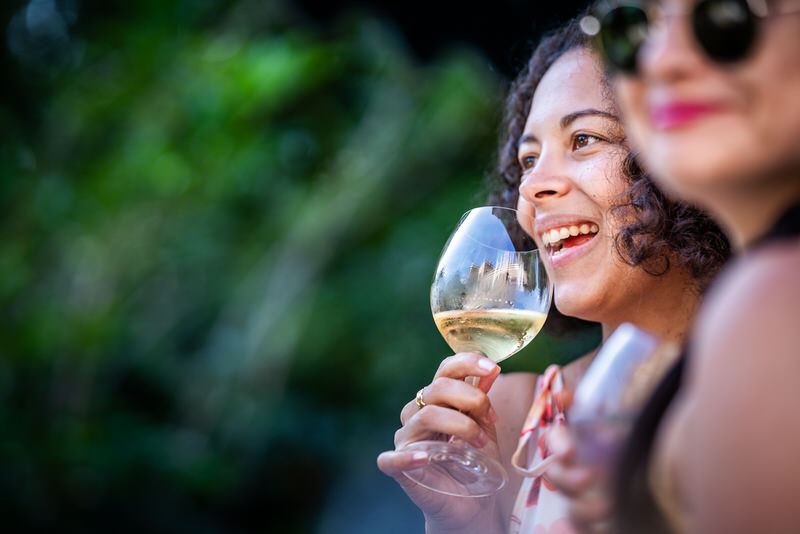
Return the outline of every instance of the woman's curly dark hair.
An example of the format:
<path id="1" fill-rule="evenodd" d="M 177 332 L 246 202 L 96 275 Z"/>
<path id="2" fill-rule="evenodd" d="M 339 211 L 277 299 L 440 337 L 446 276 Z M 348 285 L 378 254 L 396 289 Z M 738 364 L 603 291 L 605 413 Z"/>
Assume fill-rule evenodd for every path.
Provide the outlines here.
<path id="1" fill-rule="evenodd" d="M 615 237 L 615 247 L 618 254 L 628 265 L 640 267 L 650 274 L 656 276 L 664 275 L 672 266 L 682 269 L 696 281 L 695 289 L 700 292 L 704 290 L 730 255 L 729 243 L 719 227 L 706 215 L 693 206 L 669 198 L 661 192 L 639 166 L 633 153 L 629 152 L 622 162 L 621 169 L 629 184 L 611 211 L 624 221 L 624 226 Z M 525 66 L 511 85 L 505 104 L 498 158 L 498 173 L 502 181 L 498 186 L 497 176 L 492 177 L 494 190 L 489 199 L 492 204 L 513 207 L 517 205 L 522 169 L 517 159 L 518 146 L 529 114 L 534 93 L 543 76 L 558 58 L 574 49 L 593 50 L 591 41 L 580 29 L 580 15 L 555 32 L 542 39 Z M 579 329 L 593 324 L 551 312 L 547 330 L 556 335 Z M 605 97 L 611 102 L 613 97 L 608 84 L 603 88 Z"/>

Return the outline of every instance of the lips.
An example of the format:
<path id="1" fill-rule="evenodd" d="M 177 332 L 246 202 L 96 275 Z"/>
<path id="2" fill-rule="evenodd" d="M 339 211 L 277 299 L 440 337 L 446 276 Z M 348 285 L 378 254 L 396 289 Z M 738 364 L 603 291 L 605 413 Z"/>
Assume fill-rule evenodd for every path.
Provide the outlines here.
<path id="1" fill-rule="evenodd" d="M 556 258 L 570 249 L 584 244 L 592 240 L 599 230 L 598 225 L 590 222 L 583 222 L 552 228 L 543 232 L 541 236 L 542 241 L 551 259 Z"/>
<path id="2" fill-rule="evenodd" d="M 720 106 L 713 103 L 685 102 L 674 103 L 655 105 L 651 105 L 650 110 L 650 117 L 654 127 L 658 130 L 667 130 L 676 128 L 683 126 L 692 122 L 703 116 L 716 112 L 720 110 Z"/>

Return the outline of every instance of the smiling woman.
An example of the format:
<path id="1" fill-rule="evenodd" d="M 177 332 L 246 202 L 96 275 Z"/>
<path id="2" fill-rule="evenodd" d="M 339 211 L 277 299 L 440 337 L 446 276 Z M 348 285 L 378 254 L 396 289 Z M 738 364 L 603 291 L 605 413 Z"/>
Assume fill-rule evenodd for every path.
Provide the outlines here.
<path id="1" fill-rule="evenodd" d="M 600 323 L 605 340 L 622 322 L 630 322 L 668 341 L 682 341 L 706 283 L 730 253 L 719 229 L 700 211 L 666 198 L 633 162 L 601 64 L 575 21 L 542 42 L 511 88 L 506 107 L 505 133 L 500 152 L 500 173 L 505 187 L 492 196 L 491 203 L 517 207 L 533 219 L 525 228 L 545 253 L 545 265 L 555 286 L 554 301 L 561 314 Z M 567 502 L 550 484 L 545 439 L 549 429 L 566 421 L 564 390 L 573 389 L 594 357 L 594 350 L 563 368 L 553 365 L 541 375 L 526 373 L 500 374 L 496 364 L 475 354 L 457 354 L 443 361 L 430 384 L 401 410 L 402 427 L 395 435 L 396 450 L 383 453 L 378 460 L 381 470 L 394 477 L 426 516 L 428 532 L 572 532 L 567 519 Z M 413 442 L 438 438 L 445 433 L 475 442 L 505 465 L 511 480 L 495 498 L 467 499 L 433 494 L 402 475 L 402 470 L 428 460 L 402 450 Z M 463 381 L 468 376 L 482 377 L 477 388 Z"/>
<path id="2" fill-rule="evenodd" d="M 517 143 L 507 140 L 506 147 L 517 146 L 516 159 L 506 161 L 505 175 L 510 187 L 518 183 L 519 208 L 535 217 L 535 228 L 530 230 L 546 252 L 555 285 L 555 301 L 559 311 L 567 315 L 603 323 L 606 334 L 622 321 L 629 321 L 631 310 L 643 311 L 649 307 L 641 301 L 642 292 L 661 294 L 658 304 L 661 312 L 637 321 L 640 325 L 658 332 L 667 326 L 658 325 L 669 316 L 674 322 L 676 314 L 691 315 L 692 311 L 675 297 L 683 292 L 675 288 L 702 290 L 708 282 L 708 276 L 728 253 L 727 245 L 716 227 L 705 215 L 682 204 L 668 201 L 640 170 L 630 156 L 614 104 L 605 91 L 606 82 L 602 68 L 591 50 L 577 47 L 565 53 L 543 75 L 530 100 L 530 109 Z M 681 333 L 666 327 L 670 335 L 680 337 Z M 670 301 L 677 306 L 672 310 L 663 309 Z"/>

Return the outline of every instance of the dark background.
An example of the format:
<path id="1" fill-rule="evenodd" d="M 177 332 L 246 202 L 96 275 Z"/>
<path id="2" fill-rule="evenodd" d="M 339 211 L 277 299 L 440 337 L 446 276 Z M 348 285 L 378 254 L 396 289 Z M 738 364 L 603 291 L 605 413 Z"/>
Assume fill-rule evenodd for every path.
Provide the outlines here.
<path id="1" fill-rule="evenodd" d="M 391 447 L 400 408 L 427 382 L 448 350 L 429 317 L 428 290 L 437 254 L 462 212 L 483 202 L 490 185 L 504 90 L 542 32 L 575 13 L 581 3 L 492 2 L 474 6 L 463 3 L 230 1 L 124 2 L 33 0 L 3 3 L 0 130 L 0 524 L 16 531 L 281 532 L 422 532 L 422 519 L 397 486 L 374 467 L 376 454 Z M 593 336 L 556 339 L 541 334 L 529 347 L 503 364 L 505 371 L 541 371 L 549 362 L 567 362 L 593 344 Z"/>
<path id="2" fill-rule="evenodd" d="M 354 1 L 339 2 L 334 5 L 328 2 L 306 1 L 295 2 L 314 22 L 324 29 L 342 10 L 353 9 L 373 13 L 395 24 L 401 31 L 416 56 L 424 61 L 429 61 L 445 48 L 461 45 L 478 49 L 482 52 L 495 70 L 505 78 L 512 79 L 526 60 L 539 35 L 556 27 L 570 17 L 574 16 L 588 3 L 584 1 L 542 2 L 519 0 L 503 0 L 492 2 L 469 3 L 450 1 L 443 2 L 403 1 L 399 0 L 378 2 Z"/>

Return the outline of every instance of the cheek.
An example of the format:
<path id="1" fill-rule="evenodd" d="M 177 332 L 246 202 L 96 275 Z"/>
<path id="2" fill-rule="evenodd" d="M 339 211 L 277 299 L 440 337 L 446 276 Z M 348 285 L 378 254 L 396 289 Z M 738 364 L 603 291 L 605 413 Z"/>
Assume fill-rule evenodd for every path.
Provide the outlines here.
<path id="1" fill-rule="evenodd" d="M 797 148 L 797 141 L 800 136 L 800 113 L 796 111 L 798 107 L 797 97 L 800 93 L 800 76 L 781 80 L 780 89 L 771 91 L 763 86 L 758 96 L 757 115 L 750 120 L 757 125 L 750 129 L 751 137 L 747 140 L 751 145 L 753 163 L 750 170 L 752 174 L 763 174 L 772 164 L 778 167 L 797 169 L 800 158 L 800 152 Z M 800 73 L 800 65 L 796 70 Z"/>
<path id="2" fill-rule="evenodd" d="M 669 195 L 695 202 L 708 208 L 716 203 L 722 190 L 728 191 L 734 186 L 744 192 L 754 187 L 761 188 L 771 176 L 779 176 L 785 168 L 798 161 L 796 145 L 793 141 L 800 133 L 800 121 L 774 108 L 774 104 L 763 101 L 749 109 L 717 119 L 711 120 L 679 136 L 656 136 L 651 144 L 648 160 L 655 171 L 651 175 Z"/>
<path id="3" fill-rule="evenodd" d="M 625 125 L 626 137 L 636 148 L 641 149 L 647 146 L 647 141 L 649 137 L 649 123 L 647 109 L 645 101 L 645 84 L 634 77 L 620 76 L 615 80 L 614 87 L 616 92 L 618 105 Z"/>
<path id="4" fill-rule="evenodd" d="M 535 235 L 532 221 L 535 217 L 535 209 L 533 205 L 520 196 L 518 201 L 517 208 L 518 211 L 528 217 L 520 217 L 520 224 L 526 232 L 534 238 L 539 246 L 541 246 L 537 236 Z"/>
<path id="5" fill-rule="evenodd" d="M 578 177 L 576 181 L 604 218 L 608 216 L 608 211 L 628 188 L 628 183 L 621 172 L 621 165 L 624 160 L 626 152 L 621 149 L 617 151 L 609 151 L 587 163 L 576 175 Z"/>

